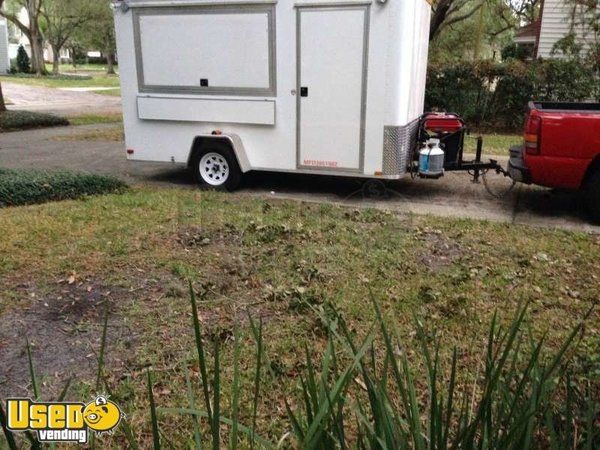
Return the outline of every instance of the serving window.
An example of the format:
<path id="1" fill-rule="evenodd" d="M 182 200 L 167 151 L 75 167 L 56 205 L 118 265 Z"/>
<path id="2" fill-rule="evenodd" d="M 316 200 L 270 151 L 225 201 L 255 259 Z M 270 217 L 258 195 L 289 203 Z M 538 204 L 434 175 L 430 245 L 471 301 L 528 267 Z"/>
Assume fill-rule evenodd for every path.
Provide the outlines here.
<path id="1" fill-rule="evenodd" d="M 143 92 L 162 93 L 188 93 L 229 95 L 276 96 L 275 63 L 275 24 L 274 5 L 233 5 L 229 6 L 202 6 L 171 8 L 139 8 L 133 14 L 139 90 Z"/>

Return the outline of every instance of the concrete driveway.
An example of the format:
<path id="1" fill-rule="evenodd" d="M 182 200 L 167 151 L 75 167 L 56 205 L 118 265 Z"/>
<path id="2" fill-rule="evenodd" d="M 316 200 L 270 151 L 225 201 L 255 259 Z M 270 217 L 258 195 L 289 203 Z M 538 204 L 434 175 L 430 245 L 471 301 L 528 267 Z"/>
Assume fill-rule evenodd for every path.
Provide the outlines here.
<path id="1" fill-rule="evenodd" d="M 474 184 L 466 173 L 449 173 L 439 180 L 412 180 L 408 177 L 401 180 L 388 183 L 382 195 L 365 192 L 362 180 L 338 177 L 295 175 L 276 173 L 252 173 L 246 175 L 242 187 L 237 195 L 256 195 L 261 197 L 294 199 L 304 201 L 338 203 L 360 207 L 371 206 L 403 213 L 430 214 L 442 216 L 472 218 L 583 231 L 600 232 L 600 227 L 589 224 L 582 210 L 578 196 L 574 193 L 558 192 L 532 186 L 518 185 L 505 197 L 498 199 L 487 193 L 482 184 Z M 81 134 L 87 131 L 111 127 L 116 125 L 91 125 L 93 126 L 66 127 L 0 134 L 0 167 L 18 168 L 23 167 L 82 170 L 100 173 L 114 174 L 131 183 L 190 188 L 197 187 L 184 167 L 152 163 L 128 163 L 125 158 L 124 145 L 120 142 L 90 141 L 60 141 L 55 139 L 60 136 Z"/>
<path id="2" fill-rule="evenodd" d="M 51 113 L 67 116 L 82 114 L 98 114 L 121 113 L 121 98 L 117 96 L 100 95 L 89 91 L 66 89 L 61 89 L 33 86 L 7 82 L 2 82 L 2 88 L 5 98 L 10 100 L 12 104 L 9 108 L 23 110 Z"/>

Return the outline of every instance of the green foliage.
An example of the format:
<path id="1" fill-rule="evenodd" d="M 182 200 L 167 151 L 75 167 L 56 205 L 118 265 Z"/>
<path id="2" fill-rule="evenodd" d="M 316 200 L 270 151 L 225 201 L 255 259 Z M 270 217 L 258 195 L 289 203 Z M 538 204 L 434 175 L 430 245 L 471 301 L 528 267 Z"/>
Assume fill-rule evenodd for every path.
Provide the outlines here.
<path id="1" fill-rule="evenodd" d="M 18 49 L 16 61 L 16 67 L 18 72 L 23 73 L 31 73 L 30 59 L 23 45 L 19 45 Z"/>
<path id="2" fill-rule="evenodd" d="M 2 75 L 9 81 L 20 82 L 17 80 L 33 80 L 52 81 L 56 80 L 75 81 L 73 82 L 91 80 L 94 78 L 90 75 L 72 74 L 50 74 L 40 77 L 34 74 L 28 73 L 15 73 L 7 76 Z"/>
<path id="3" fill-rule="evenodd" d="M 515 59 L 523 61 L 533 56 L 533 46 L 529 47 L 512 42 L 507 45 L 502 49 L 501 54 L 502 60 L 505 61 L 511 59 Z"/>
<path id="4" fill-rule="evenodd" d="M 66 118 L 50 114 L 27 111 L 20 111 L 10 110 L 8 111 L 0 112 L 0 132 L 15 130 L 22 130 L 32 128 L 59 126 L 64 126 L 69 125 L 69 121 Z"/>
<path id="5" fill-rule="evenodd" d="M 519 20 L 511 10 L 511 3 L 501 0 L 435 0 L 433 10 L 443 10 L 450 5 L 450 12 L 446 17 L 435 36 L 430 42 L 429 55 L 429 61 L 437 63 L 455 62 L 485 58 L 491 58 L 498 49 L 504 47 L 512 39 L 512 30 L 519 28 Z M 436 23 L 438 14 L 434 12 L 432 16 L 432 23 Z"/>
<path id="6" fill-rule="evenodd" d="M 495 314 L 490 325 L 480 374 L 461 374 L 461 351 L 455 347 L 448 363 L 443 362 L 438 338 L 415 317 L 416 334 L 420 344 L 417 360 L 410 359 L 397 331 L 389 325 L 375 301 L 376 317 L 367 334 L 359 339 L 334 309 L 320 318 L 326 326 L 327 343 L 318 365 L 313 360 L 312 350 L 305 346 L 306 359 L 298 388 L 301 400 L 294 406 L 284 397 L 294 448 L 317 449 L 342 448 L 378 449 L 531 448 L 592 448 L 599 434 L 595 420 L 598 409 L 590 391 L 580 387 L 571 379 L 569 365 L 565 364 L 566 355 L 590 315 L 591 311 L 574 327 L 559 349 L 553 354 L 544 353 L 545 336 L 536 341 L 527 325 L 527 307 L 520 308 L 508 326 L 501 326 Z M 194 439 L 196 448 L 202 448 L 202 440 L 214 449 L 225 448 L 223 434 L 226 424 L 230 436 L 228 448 L 236 448 L 238 436 L 262 448 L 279 448 L 286 436 L 278 444 L 256 435 L 255 430 L 238 423 L 237 412 L 240 384 L 234 381 L 232 388 L 231 419 L 219 407 L 222 395 L 219 372 L 227 366 L 220 364 L 219 340 L 216 338 L 212 356 L 214 368 L 210 378 L 205 370 L 209 363 L 197 315 L 195 293 L 190 288 L 193 320 L 202 388 L 206 410 L 196 409 L 191 396 L 189 408 L 156 408 L 155 399 L 150 389 L 149 398 L 155 449 L 160 447 L 156 412 L 194 417 Z M 262 336 L 255 323 L 249 319 L 259 354 L 262 347 Z M 239 348 L 240 334 L 236 329 L 234 344 L 234 373 Z M 417 384 L 427 386 L 427 399 L 419 397 Z M 203 436 L 197 419 L 203 419 L 209 435 Z M 260 372 L 263 359 L 260 355 L 256 361 L 256 372 Z M 259 391 L 255 387 L 252 402 L 257 406 Z"/>
<path id="7" fill-rule="evenodd" d="M 600 97 L 600 85 L 597 72 L 590 66 L 576 59 L 554 59 L 525 62 L 511 59 L 504 63 L 498 63 L 490 61 L 441 65 L 430 65 L 428 72 L 425 108 L 429 110 L 442 110 L 458 112 L 470 123 L 479 127 L 492 127 L 504 129 L 518 129 L 522 124 L 528 101 L 532 100 L 545 101 L 583 101 Z"/>
<path id="8" fill-rule="evenodd" d="M 113 177 L 93 174 L 68 172 L 64 171 L 56 172 L 50 172 L 38 170 L 12 169 L 0 169 L 0 207 L 7 206 L 14 206 L 39 203 L 69 199 L 75 199 L 90 195 L 96 195 L 121 191 L 125 189 L 126 185 L 118 179 Z"/>

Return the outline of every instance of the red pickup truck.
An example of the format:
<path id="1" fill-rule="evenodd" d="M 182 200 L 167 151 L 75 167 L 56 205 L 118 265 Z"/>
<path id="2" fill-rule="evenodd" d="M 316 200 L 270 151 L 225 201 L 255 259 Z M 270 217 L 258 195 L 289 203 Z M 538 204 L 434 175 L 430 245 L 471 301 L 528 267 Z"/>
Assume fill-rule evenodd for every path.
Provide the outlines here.
<path id="1" fill-rule="evenodd" d="M 584 196 L 585 202 L 593 220 L 600 223 L 600 103 L 573 103 L 529 102 L 529 109 L 525 122 L 524 145 L 510 149 L 509 172 L 511 177 L 518 182 L 531 183 L 548 187 L 581 191 Z"/>

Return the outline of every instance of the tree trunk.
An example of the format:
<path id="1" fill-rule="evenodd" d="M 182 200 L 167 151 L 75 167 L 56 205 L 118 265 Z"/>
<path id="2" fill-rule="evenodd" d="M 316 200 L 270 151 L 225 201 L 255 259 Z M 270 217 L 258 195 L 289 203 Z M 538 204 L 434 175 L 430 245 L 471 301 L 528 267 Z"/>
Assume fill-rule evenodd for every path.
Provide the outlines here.
<path id="1" fill-rule="evenodd" d="M 43 55 L 43 36 L 40 29 L 38 20 L 39 12 L 37 9 L 36 2 L 29 1 L 26 2 L 29 21 L 29 31 L 30 33 L 28 37 L 31 45 L 31 64 L 32 72 L 39 76 L 46 74 Z"/>
<path id="2" fill-rule="evenodd" d="M 52 45 L 53 59 L 53 72 L 54 76 L 59 74 L 60 56 L 60 48 L 56 47 L 57 46 Z"/>
<path id="3" fill-rule="evenodd" d="M 3 112 L 7 110 L 4 99 L 2 89 L 1 83 L 0 85 L 0 112 Z"/>
<path id="4" fill-rule="evenodd" d="M 31 66 L 32 72 L 39 76 L 40 76 L 46 73 L 44 62 L 43 53 L 43 38 L 40 31 L 38 27 L 37 27 L 32 24 L 31 29 L 30 43 L 31 45 Z"/>
<path id="5" fill-rule="evenodd" d="M 112 75 L 116 74 L 114 67 L 114 53 L 111 49 L 106 52 L 107 66 L 107 73 L 108 75 Z"/>
<path id="6" fill-rule="evenodd" d="M 430 25 L 429 41 L 431 42 L 435 38 L 447 17 L 450 8 L 454 0 L 440 0 L 437 4 L 434 12 L 432 13 Z"/>

